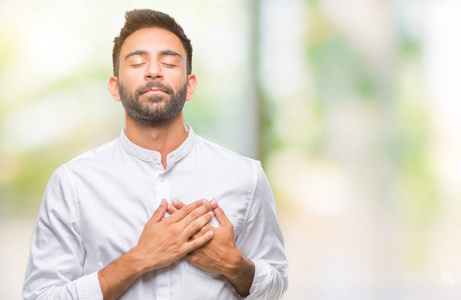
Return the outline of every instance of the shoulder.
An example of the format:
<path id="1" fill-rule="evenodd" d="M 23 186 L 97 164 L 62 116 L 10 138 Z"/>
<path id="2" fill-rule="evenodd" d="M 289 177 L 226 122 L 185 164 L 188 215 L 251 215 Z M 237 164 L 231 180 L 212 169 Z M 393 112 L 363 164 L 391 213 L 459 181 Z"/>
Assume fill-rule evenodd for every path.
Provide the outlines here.
<path id="1" fill-rule="evenodd" d="M 211 163 L 215 163 L 220 165 L 220 167 L 228 167 L 232 168 L 245 169 L 252 172 L 257 172 L 257 168 L 261 165 L 259 161 L 242 155 L 216 143 L 197 135 L 196 150 Z"/>
<path id="2" fill-rule="evenodd" d="M 119 138 L 116 138 L 111 141 L 105 143 L 101 145 L 86 151 L 77 156 L 66 163 L 65 166 L 69 167 L 70 166 L 74 166 L 83 163 L 93 161 L 102 161 L 107 159 L 116 149 L 119 142 Z"/>
<path id="3" fill-rule="evenodd" d="M 198 148 L 198 150 L 205 154 L 218 155 L 223 159 L 228 159 L 238 161 L 245 163 L 253 164 L 258 161 L 251 158 L 247 157 L 227 148 L 209 140 L 200 136 L 197 136 L 196 145 Z"/>
<path id="4" fill-rule="evenodd" d="M 251 195 L 253 193 L 262 172 L 263 174 L 260 161 L 244 156 L 236 152 L 208 140 L 202 137 L 197 137 L 196 148 L 196 155 L 195 159 L 202 161 L 206 167 L 205 169 L 210 172 L 216 172 L 216 174 L 221 174 L 222 178 L 226 178 L 227 181 L 232 180 L 236 185 L 248 190 Z"/>
<path id="5" fill-rule="evenodd" d="M 117 145 L 119 144 L 119 137 L 113 140 L 91 149 L 84 152 L 65 163 L 61 165 L 61 166 L 57 171 L 62 173 L 63 172 L 68 174 L 75 173 L 85 173 L 90 172 L 95 169 L 104 168 L 109 165 L 111 165 L 119 150 Z M 60 171 L 59 169 L 64 169 Z"/>

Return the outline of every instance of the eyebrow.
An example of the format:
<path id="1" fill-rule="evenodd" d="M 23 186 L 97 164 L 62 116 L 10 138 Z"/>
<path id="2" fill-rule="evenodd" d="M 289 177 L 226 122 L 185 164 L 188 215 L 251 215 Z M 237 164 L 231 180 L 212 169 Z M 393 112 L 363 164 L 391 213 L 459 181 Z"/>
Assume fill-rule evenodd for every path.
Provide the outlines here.
<path id="1" fill-rule="evenodd" d="M 182 56 L 177 52 L 170 50 L 162 50 L 158 52 L 159 56 L 176 56 L 181 60 L 182 60 Z M 137 56 L 135 55 L 144 56 L 148 55 L 148 51 L 144 50 L 136 50 L 129 53 L 125 56 L 125 60 L 132 56 Z"/>
<path id="2" fill-rule="evenodd" d="M 136 56 L 137 55 L 141 56 L 145 56 L 149 53 L 145 50 L 137 50 L 133 51 L 129 53 L 125 56 L 125 60 L 132 56 Z"/>
<path id="3" fill-rule="evenodd" d="M 178 53 L 174 51 L 170 50 L 163 50 L 158 52 L 158 54 L 161 56 L 176 56 L 180 59 L 182 59 L 182 56 Z"/>

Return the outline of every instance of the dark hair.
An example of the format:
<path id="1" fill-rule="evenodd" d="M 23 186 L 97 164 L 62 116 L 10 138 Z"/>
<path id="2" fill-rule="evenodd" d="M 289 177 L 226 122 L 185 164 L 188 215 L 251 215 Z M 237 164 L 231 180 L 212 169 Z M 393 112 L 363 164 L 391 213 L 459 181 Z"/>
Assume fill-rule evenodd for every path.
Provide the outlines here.
<path id="1" fill-rule="evenodd" d="M 186 66 L 187 70 L 187 74 L 191 74 L 192 64 L 192 46 L 190 41 L 187 37 L 182 28 L 171 16 L 161 12 L 148 9 L 137 9 L 130 11 L 125 12 L 125 19 L 126 21 L 120 32 L 119 36 L 114 38 L 114 45 L 112 55 L 114 76 L 118 76 L 119 71 L 120 53 L 122 46 L 127 37 L 139 29 L 150 28 L 159 28 L 164 29 L 173 33 L 180 39 L 187 54 L 187 61 Z"/>

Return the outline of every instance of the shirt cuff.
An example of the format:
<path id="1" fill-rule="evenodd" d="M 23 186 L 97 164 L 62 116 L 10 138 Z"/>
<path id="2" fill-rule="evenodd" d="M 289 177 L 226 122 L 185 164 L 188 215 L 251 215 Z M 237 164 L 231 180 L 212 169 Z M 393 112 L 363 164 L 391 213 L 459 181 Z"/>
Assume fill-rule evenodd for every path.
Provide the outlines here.
<path id="1" fill-rule="evenodd" d="M 98 272 L 95 272 L 88 275 L 81 277 L 76 280 L 76 287 L 79 299 L 80 300 L 102 300 L 103 298 L 102 292 L 99 283 Z"/>
<path id="2" fill-rule="evenodd" d="M 267 285 L 267 282 L 265 282 L 269 276 L 267 276 L 271 271 L 270 266 L 265 262 L 261 260 L 256 259 L 252 259 L 253 262 L 255 267 L 255 273 L 251 287 L 249 292 L 249 296 L 245 299 L 251 300 L 249 299 L 257 299 L 264 290 Z"/>

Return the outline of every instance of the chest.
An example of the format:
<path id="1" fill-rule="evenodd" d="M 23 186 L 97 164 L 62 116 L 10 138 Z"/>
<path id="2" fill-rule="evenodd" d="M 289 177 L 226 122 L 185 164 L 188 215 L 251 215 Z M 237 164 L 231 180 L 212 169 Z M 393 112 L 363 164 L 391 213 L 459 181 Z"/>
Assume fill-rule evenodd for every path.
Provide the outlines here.
<path id="1" fill-rule="evenodd" d="M 88 256 L 98 261 L 98 264 L 105 265 L 129 250 L 136 245 L 146 223 L 160 204 L 161 199 L 165 198 L 168 202 L 177 199 L 187 204 L 199 199 L 216 199 L 218 203 L 234 226 L 234 231 L 237 235 L 244 221 L 249 205 L 251 190 L 234 175 L 224 172 L 213 172 L 211 168 L 206 172 L 184 170 L 164 171 L 159 172 L 146 168 L 123 172 L 103 173 L 100 177 L 79 181 L 77 185 L 79 214 L 82 231 L 82 236 Z M 210 223 L 217 227 L 217 223 L 214 218 Z"/>

